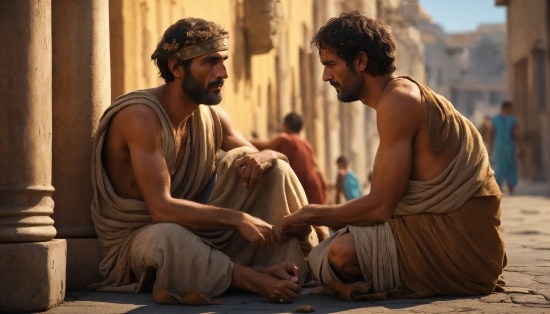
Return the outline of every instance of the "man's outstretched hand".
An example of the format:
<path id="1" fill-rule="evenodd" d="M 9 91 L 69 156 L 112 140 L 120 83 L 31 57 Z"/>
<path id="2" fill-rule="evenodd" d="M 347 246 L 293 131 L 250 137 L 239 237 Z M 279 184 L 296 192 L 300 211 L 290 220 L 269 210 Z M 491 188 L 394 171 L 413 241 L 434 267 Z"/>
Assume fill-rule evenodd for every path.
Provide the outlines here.
<path id="1" fill-rule="evenodd" d="M 233 165 L 237 170 L 243 182 L 246 187 L 251 188 L 262 178 L 264 172 L 271 168 L 274 165 L 278 158 L 276 153 L 269 150 L 248 154 L 236 160 Z"/>
<path id="2" fill-rule="evenodd" d="M 273 226 L 258 218 L 245 213 L 243 216 L 243 219 L 238 226 L 238 230 L 247 241 L 255 248 L 263 249 L 277 243 L 277 231 Z"/>
<path id="3" fill-rule="evenodd" d="M 303 207 L 303 208 L 293 213 L 282 218 L 282 219 L 278 226 L 278 233 L 276 234 L 278 243 L 282 243 L 292 236 L 295 236 L 299 238 L 303 238 L 308 236 L 312 229 L 310 225 L 305 222 L 306 206 Z"/>

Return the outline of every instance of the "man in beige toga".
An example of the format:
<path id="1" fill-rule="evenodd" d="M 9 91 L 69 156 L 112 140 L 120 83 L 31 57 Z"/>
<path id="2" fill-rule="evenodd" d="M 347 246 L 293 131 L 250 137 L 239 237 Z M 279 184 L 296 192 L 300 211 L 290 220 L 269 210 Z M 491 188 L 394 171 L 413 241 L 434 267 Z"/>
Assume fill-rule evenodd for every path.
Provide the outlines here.
<path id="1" fill-rule="evenodd" d="M 504 244 L 499 230 L 501 193 L 495 181 L 481 137 L 474 126 L 466 119 L 443 97 L 409 77 L 398 77 L 394 75 L 395 42 L 388 28 L 380 21 L 366 17 L 357 12 L 350 12 L 329 20 L 311 40 L 319 49 L 321 62 L 324 66 L 323 79 L 335 87 L 339 100 L 343 102 L 360 101 L 375 110 L 380 141 L 374 165 L 371 190 L 369 194 L 343 204 L 327 205 L 308 205 L 283 219 L 279 226 L 283 239 L 294 224 L 327 225 L 337 232 L 312 250 L 308 260 L 314 278 L 323 284 L 325 292 L 350 300 L 361 299 L 382 299 L 390 297 L 429 297 L 437 295 L 466 295 L 487 294 L 502 288 L 503 282 L 499 279 L 505 262 Z"/>
<path id="2" fill-rule="evenodd" d="M 159 87 L 133 92 L 119 97 L 105 112 L 95 135 L 92 176 L 94 191 L 92 214 L 104 255 L 100 270 L 105 279 L 102 283 L 91 285 L 88 289 L 104 291 L 136 292 L 152 286 L 155 300 L 160 303 L 209 304 L 212 298 L 231 288 L 253 291 L 277 303 L 290 302 L 299 291 L 307 271 L 303 252 L 316 244 L 316 238 L 309 224 L 293 228 L 291 241 L 277 245 L 277 229 L 273 227 L 284 216 L 307 204 L 303 189 L 287 163 L 278 159 L 285 157 L 269 150 L 259 152 L 235 130 L 224 110 L 216 105 L 221 102 L 221 89 L 228 76 L 224 63 L 228 56 L 228 33 L 216 24 L 198 18 L 185 18 L 168 28 L 152 56 L 165 83 Z M 220 150 L 228 152 L 218 163 L 217 158 Z"/>

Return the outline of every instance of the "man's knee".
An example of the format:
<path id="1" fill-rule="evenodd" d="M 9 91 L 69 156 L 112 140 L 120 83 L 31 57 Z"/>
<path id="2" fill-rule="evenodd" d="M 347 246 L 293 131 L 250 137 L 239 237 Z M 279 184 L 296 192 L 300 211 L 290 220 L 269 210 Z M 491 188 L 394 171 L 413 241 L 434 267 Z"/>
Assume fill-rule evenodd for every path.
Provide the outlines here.
<path id="1" fill-rule="evenodd" d="M 196 235 L 186 228 L 174 223 L 160 223 L 147 226 L 139 233 L 134 243 L 150 243 L 152 248 L 158 248 L 168 246 L 172 247 L 177 246 L 188 246 L 193 242 L 198 243 L 203 242 Z"/>
<path id="2" fill-rule="evenodd" d="M 330 265 L 339 270 L 344 270 L 354 266 L 358 266 L 358 259 L 353 237 L 351 233 L 347 233 L 334 239 L 330 246 L 328 254 L 328 258 Z"/>

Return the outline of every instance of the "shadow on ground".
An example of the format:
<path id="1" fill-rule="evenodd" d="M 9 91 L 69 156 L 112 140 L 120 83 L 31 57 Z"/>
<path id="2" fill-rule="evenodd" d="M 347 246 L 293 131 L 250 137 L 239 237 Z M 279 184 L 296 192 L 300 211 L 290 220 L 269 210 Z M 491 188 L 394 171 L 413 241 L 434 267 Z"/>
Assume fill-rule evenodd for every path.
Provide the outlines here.
<path id="1" fill-rule="evenodd" d="M 155 302 L 150 292 L 144 292 L 137 294 L 109 293 L 81 291 L 69 291 L 66 296 L 65 303 L 51 313 L 69 313 L 73 305 L 81 309 L 89 301 L 91 312 L 120 312 L 137 314 L 152 313 L 242 313 L 292 313 L 299 307 L 303 305 L 312 305 L 315 309 L 315 313 L 326 313 L 345 312 L 350 313 L 367 311 L 372 312 L 388 312 L 397 310 L 417 312 L 419 305 L 422 309 L 426 306 L 434 307 L 434 303 L 449 301 L 453 302 L 460 301 L 468 303 L 473 302 L 479 302 L 480 297 L 443 298 L 411 299 L 397 299 L 382 301 L 366 301 L 350 302 L 327 296 L 313 295 L 309 294 L 309 289 L 305 288 L 291 304 L 277 304 L 269 302 L 265 299 L 252 293 L 232 291 L 226 293 L 215 299 L 223 299 L 224 305 L 198 306 L 168 305 L 160 305 Z M 465 311 L 480 310 L 475 308 L 465 306 L 457 308 L 453 307 L 446 310 Z"/>

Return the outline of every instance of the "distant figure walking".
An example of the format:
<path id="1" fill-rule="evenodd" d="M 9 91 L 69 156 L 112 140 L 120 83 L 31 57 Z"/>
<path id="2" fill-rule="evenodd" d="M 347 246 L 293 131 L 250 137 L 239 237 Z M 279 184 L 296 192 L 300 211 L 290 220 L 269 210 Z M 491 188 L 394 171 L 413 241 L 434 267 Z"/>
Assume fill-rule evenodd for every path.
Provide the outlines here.
<path id="1" fill-rule="evenodd" d="M 515 148 L 515 141 L 520 145 L 520 155 L 523 150 L 523 143 L 521 139 L 518 123 L 516 118 L 513 114 L 513 110 L 512 103 L 508 101 L 504 101 L 502 105 L 500 114 L 493 117 L 489 140 L 489 154 L 494 157 L 494 162 L 493 166 L 495 171 L 495 179 L 502 190 L 503 181 L 506 180 L 510 196 L 514 193 L 514 189 L 518 182 Z"/>
<path id="2" fill-rule="evenodd" d="M 303 187 L 309 203 L 312 204 L 327 204 L 326 187 L 325 180 L 317 165 L 315 153 L 310 143 L 299 136 L 301 130 L 303 125 L 303 119 L 297 114 L 293 112 L 285 116 L 283 123 L 283 133 L 278 134 L 270 140 L 251 139 L 250 141 L 254 146 L 260 150 L 269 149 L 279 152 L 287 156 L 290 165 Z M 328 228 L 321 226 L 314 226 L 320 242 L 329 236 Z"/>
<path id="3" fill-rule="evenodd" d="M 346 201 L 348 201 L 362 196 L 361 184 L 356 173 L 350 170 L 348 166 L 348 159 L 344 156 L 340 156 L 336 162 L 339 169 L 336 182 L 336 193 L 335 204 L 340 204 L 340 196 L 343 191 Z"/>

